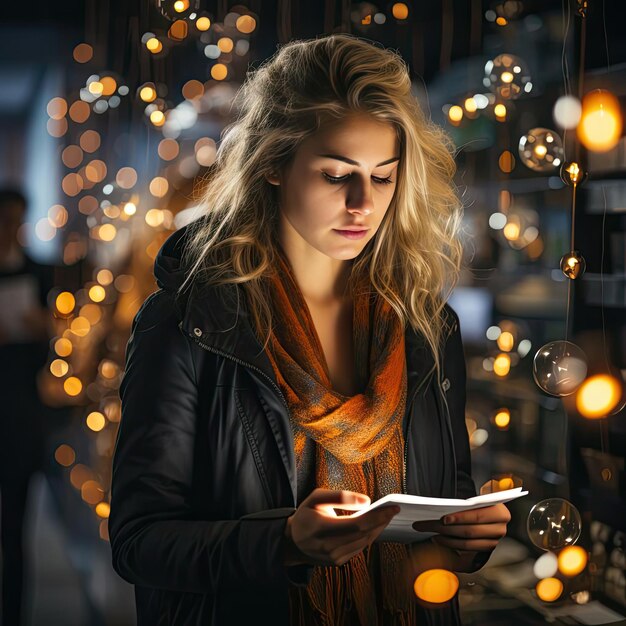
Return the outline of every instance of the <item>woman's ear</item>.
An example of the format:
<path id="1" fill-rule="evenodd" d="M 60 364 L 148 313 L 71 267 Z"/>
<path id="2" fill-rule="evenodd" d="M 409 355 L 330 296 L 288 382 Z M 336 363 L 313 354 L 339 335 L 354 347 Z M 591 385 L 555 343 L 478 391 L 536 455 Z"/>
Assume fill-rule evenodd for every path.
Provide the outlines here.
<path id="1" fill-rule="evenodd" d="M 274 172 L 272 172 L 268 175 L 266 175 L 266 179 L 269 183 L 277 186 L 280 185 L 280 181 L 278 175 Z"/>

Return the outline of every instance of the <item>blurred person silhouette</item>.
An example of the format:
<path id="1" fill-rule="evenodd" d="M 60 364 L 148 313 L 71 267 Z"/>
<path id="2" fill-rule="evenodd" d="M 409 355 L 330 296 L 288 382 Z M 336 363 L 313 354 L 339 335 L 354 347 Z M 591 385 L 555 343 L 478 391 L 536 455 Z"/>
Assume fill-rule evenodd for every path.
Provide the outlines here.
<path id="1" fill-rule="evenodd" d="M 23 249 L 18 236 L 20 227 L 24 221 L 27 205 L 25 196 L 15 188 L 0 188 L 0 392 L 2 399 L 0 406 L 0 519 L 2 570 L 2 625 L 7 626 L 19 626 L 22 614 L 22 595 L 24 580 L 23 535 L 28 489 L 32 475 L 43 466 L 45 447 L 45 410 L 37 391 L 36 376 L 48 358 L 48 343 L 46 299 L 52 284 L 53 274 L 52 267 L 35 262 Z"/>

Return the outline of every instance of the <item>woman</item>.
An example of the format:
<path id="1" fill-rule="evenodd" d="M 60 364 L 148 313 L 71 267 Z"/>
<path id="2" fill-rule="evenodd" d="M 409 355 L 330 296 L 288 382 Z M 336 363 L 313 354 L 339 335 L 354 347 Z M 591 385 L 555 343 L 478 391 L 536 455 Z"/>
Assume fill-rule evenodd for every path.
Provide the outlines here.
<path id="1" fill-rule="evenodd" d="M 160 289 L 148 298 L 134 320 L 121 392 L 123 414 L 114 459 L 109 529 L 115 570 L 135 586 L 139 624 L 458 624 L 457 600 L 441 608 L 426 608 L 417 603 L 411 586 L 418 571 L 437 566 L 468 572 L 480 568 L 506 530 L 509 513 L 503 504 L 456 516 L 453 524 L 422 523 L 418 529 L 440 533 L 427 543 L 403 544 L 374 541 L 398 510 L 390 507 L 359 517 L 359 522 L 329 514 L 328 507 L 375 501 L 389 492 L 463 498 L 475 495 L 464 416 L 465 372 L 458 317 L 445 302 L 458 276 L 462 249 L 458 238 L 461 210 L 451 182 L 455 165 L 444 135 L 424 118 L 412 94 L 405 62 L 394 53 L 348 34 L 288 43 L 250 77 L 239 92 L 239 118 L 226 129 L 203 201 L 204 216 L 171 236 L 156 258 L 155 273 Z"/>

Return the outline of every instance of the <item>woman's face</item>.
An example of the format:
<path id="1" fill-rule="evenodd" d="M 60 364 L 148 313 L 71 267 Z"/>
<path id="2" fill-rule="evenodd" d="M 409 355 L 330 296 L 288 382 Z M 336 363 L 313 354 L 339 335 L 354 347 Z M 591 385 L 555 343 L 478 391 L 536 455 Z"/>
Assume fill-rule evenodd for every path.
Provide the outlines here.
<path id="1" fill-rule="evenodd" d="M 291 163 L 281 173 L 279 178 L 267 179 L 276 184 L 280 184 L 280 239 L 289 238 L 289 242 L 299 249 L 312 248 L 334 259 L 346 260 L 355 258 L 375 235 L 391 202 L 396 185 L 400 146 L 393 126 L 363 114 L 355 114 L 331 125 L 327 125 L 300 145 Z M 338 231 L 350 228 L 368 229 L 360 238 L 347 237 Z"/>

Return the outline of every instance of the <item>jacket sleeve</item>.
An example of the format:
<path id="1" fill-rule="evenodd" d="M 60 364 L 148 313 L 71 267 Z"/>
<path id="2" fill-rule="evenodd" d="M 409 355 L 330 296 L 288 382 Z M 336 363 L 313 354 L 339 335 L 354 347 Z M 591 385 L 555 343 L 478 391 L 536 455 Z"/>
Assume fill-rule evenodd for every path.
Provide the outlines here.
<path id="1" fill-rule="evenodd" d="M 472 478 L 471 459 L 469 440 L 465 419 L 466 389 L 466 367 L 459 319 L 457 313 L 447 304 L 446 308 L 451 318 L 452 332 L 446 343 L 444 358 L 444 372 L 449 381 L 450 389 L 447 398 L 450 414 L 456 457 L 457 489 L 456 497 L 465 499 L 476 495 L 476 488 Z"/>
<path id="2" fill-rule="evenodd" d="M 286 518 L 296 509 L 278 509 L 235 520 L 199 520 L 191 505 L 192 482 L 198 405 L 198 392 L 191 344 L 178 327 L 173 300 L 167 292 L 160 290 L 148 297 L 135 317 L 126 351 L 126 369 L 120 389 L 122 413 L 113 460 L 109 525 L 113 568 L 123 578 L 132 584 L 183 592 L 214 593 L 221 589 L 282 585 L 289 581 L 304 585 L 310 577 L 311 567 L 285 567 L 283 563 Z"/>

